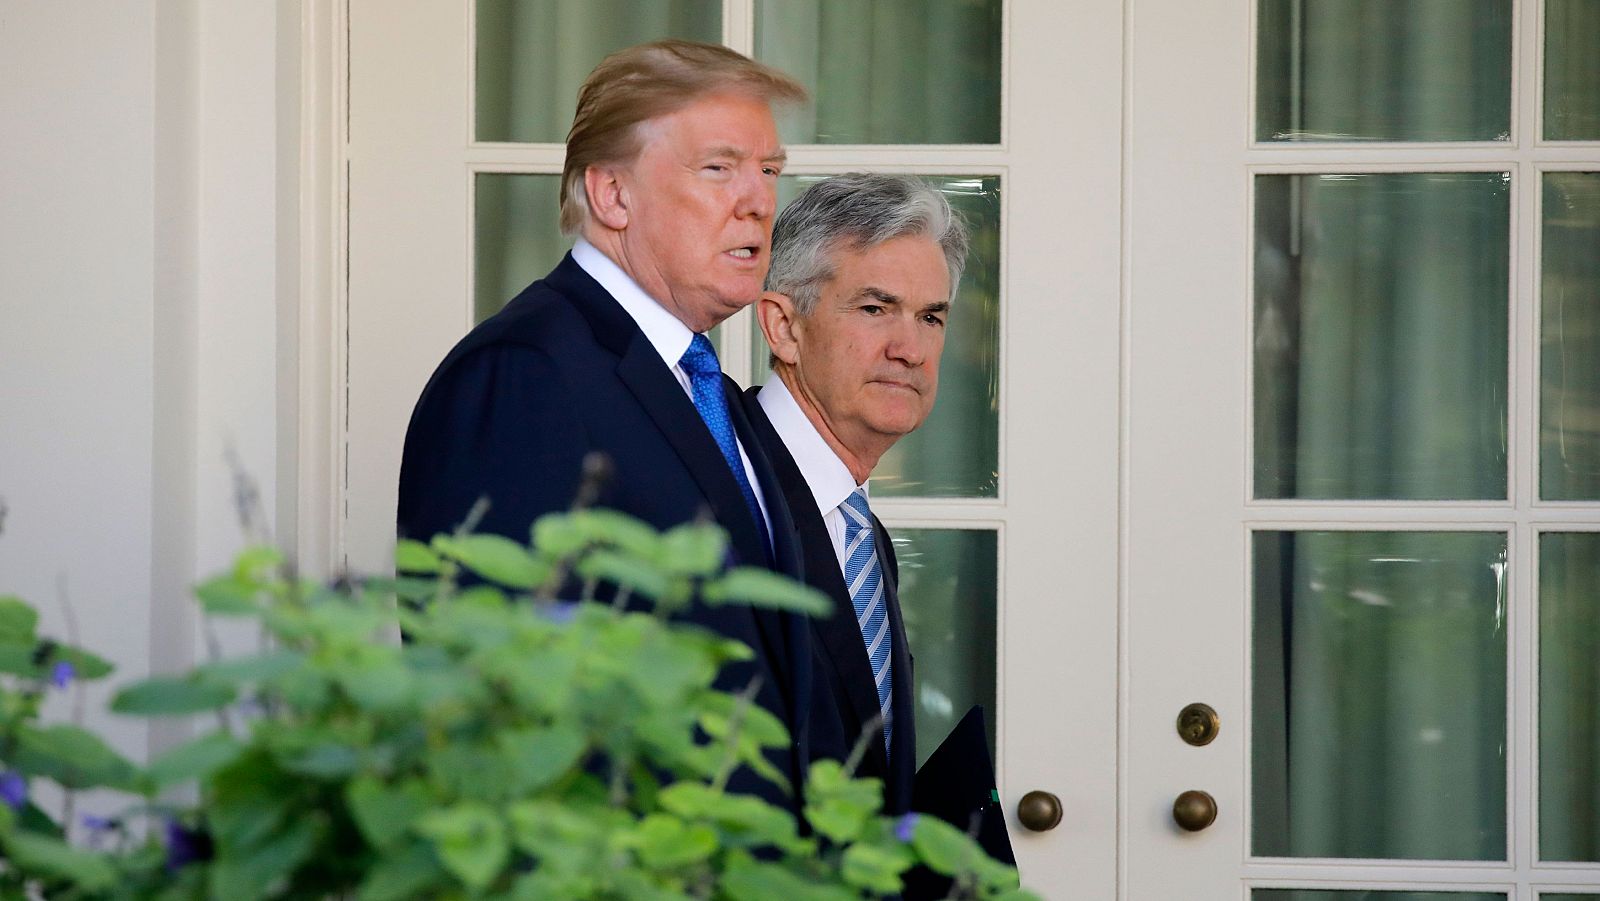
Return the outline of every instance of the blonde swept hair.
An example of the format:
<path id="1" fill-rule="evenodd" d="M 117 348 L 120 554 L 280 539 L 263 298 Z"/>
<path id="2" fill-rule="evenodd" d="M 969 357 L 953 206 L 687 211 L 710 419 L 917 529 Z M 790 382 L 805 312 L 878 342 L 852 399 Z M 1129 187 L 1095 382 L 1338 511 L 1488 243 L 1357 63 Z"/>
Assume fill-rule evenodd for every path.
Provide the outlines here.
<path id="1" fill-rule="evenodd" d="M 809 98 L 804 86 L 778 70 L 719 45 L 670 38 L 635 46 L 608 55 L 590 74 L 579 91 L 576 113 L 567 138 L 560 203 L 560 228 L 566 235 L 580 232 L 588 216 L 584 173 L 591 166 L 633 161 L 642 148 L 641 124 L 674 112 L 709 94 L 732 91 L 747 94 L 770 105 L 803 103 Z"/>

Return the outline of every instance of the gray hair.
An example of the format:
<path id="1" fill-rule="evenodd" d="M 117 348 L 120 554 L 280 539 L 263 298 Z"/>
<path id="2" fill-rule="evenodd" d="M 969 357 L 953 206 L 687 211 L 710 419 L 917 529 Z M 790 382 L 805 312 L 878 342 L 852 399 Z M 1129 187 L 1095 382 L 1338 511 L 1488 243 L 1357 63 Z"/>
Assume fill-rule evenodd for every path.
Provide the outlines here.
<path id="1" fill-rule="evenodd" d="M 774 223 L 771 262 L 764 288 L 790 297 L 801 316 L 810 315 L 820 295 L 821 286 L 835 274 L 831 254 L 841 246 L 860 251 L 903 236 L 925 236 L 940 246 L 949 272 L 950 296 L 953 300 L 969 251 L 968 229 L 939 190 L 922 179 L 907 175 L 852 173 L 816 182 L 781 212 Z"/>

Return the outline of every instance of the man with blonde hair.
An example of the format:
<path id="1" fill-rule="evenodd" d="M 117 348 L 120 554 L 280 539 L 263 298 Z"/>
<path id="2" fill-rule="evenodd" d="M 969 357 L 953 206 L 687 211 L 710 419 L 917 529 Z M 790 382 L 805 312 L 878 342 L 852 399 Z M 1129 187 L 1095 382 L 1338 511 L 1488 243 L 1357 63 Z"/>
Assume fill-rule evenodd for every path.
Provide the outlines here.
<path id="1" fill-rule="evenodd" d="M 732 562 L 769 567 L 794 576 L 800 572 L 786 505 L 740 407 L 725 396 L 725 379 L 705 332 L 758 297 L 768 265 L 777 180 L 785 159 L 772 117 L 773 104 L 803 101 L 805 90 L 783 74 L 719 46 L 670 39 L 619 51 L 598 64 L 580 91 L 562 178 L 561 225 L 578 240 L 558 266 L 466 336 L 441 363 L 417 403 L 405 441 L 397 522 L 401 535 L 421 539 L 456 528 L 481 496 L 491 505 L 476 527 L 524 541 L 535 517 L 572 505 L 587 453 L 604 452 L 612 470 L 595 501 L 665 529 L 708 513 L 730 533 Z M 772 760 L 796 788 L 808 759 L 805 741 L 811 679 L 808 629 L 796 616 L 741 607 L 693 608 L 687 617 L 751 646 L 756 657 L 726 669 L 718 685 L 733 691 L 756 685 L 756 701 L 787 724 L 797 741 Z M 795 809 L 793 795 L 742 769 L 729 785 Z"/>

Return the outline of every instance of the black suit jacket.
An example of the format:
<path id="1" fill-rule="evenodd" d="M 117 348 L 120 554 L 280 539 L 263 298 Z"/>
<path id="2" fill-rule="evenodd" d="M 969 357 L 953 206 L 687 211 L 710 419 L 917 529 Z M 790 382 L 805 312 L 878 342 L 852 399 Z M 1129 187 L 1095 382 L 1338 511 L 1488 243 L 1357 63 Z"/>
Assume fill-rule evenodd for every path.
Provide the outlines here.
<path id="1" fill-rule="evenodd" d="M 422 540 L 455 529 L 479 497 L 488 496 L 490 507 L 477 529 L 527 542 L 531 523 L 545 512 L 569 509 L 580 481 L 582 459 L 592 449 L 608 453 L 614 469 L 596 504 L 634 515 L 661 530 L 683 523 L 708 510 L 730 535 L 730 562 L 766 566 L 798 579 L 802 575 L 783 493 L 740 408 L 737 386 L 726 380 L 731 418 L 760 481 L 772 524 L 773 558 L 729 468 L 686 392 L 631 316 L 568 255 L 556 268 L 463 338 L 439 365 L 417 403 L 406 436 L 400 477 L 397 519 L 400 536 Z M 757 675 L 763 680 L 756 700 L 790 727 L 794 745 L 770 756 L 798 791 L 809 756 L 806 744 L 812 678 L 809 628 L 801 616 L 738 606 L 712 608 L 696 604 L 685 617 L 745 643 L 756 652 L 755 660 L 729 665 L 718 678 L 718 687 L 739 692 Z M 798 812 L 798 801 L 748 771 L 740 771 L 728 785 Z"/>
<path id="2" fill-rule="evenodd" d="M 744 410 L 775 471 L 799 536 L 806 581 L 836 601 L 832 618 L 811 620 L 816 679 L 810 715 L 812 758 L 847 759 L 868 724 L 879 714 L 879 698 L 863 638 L 835 551 L 809 485 L 757 400 L 757 387 L 743 393 Z M 884 568 L 884 583 L 891 637 L 891 700 L 894 722 L 892 749 L 886 754 L 880 731 L 874 734 L 857 774 L 884 780 L 886 813 L 897 814 L 910 810 L 916 763 L 913 661 L 909 652 L 897 593 L 898 569 L 892 542 L 881 522 L 874 517 L 874 529 L 880 561 Z"/>

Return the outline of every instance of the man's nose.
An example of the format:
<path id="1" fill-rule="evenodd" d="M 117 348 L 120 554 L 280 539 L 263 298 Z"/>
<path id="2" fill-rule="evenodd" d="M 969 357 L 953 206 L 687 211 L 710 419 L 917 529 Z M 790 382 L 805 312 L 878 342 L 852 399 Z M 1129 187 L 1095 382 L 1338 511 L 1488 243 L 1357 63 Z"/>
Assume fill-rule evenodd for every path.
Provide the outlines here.
<path id="1" fill-rule="evenodd" d="M 771 220 L 776 212 L 776 186 L 773 179 L 762 172 L 762 166 L 756 166 L 741 175 L 736 203 L 736 214 L 742 218 L 752 217 L 764 220 Z"/>
<path id="2" fill-rule="evenodd" d="M 918 332 L 919 324 L 914 318 L 905 318 L 895 321 L 886 350 L 888 357 L 909 367 L 919 367 L 927 360 L 928 352 Z"/>

